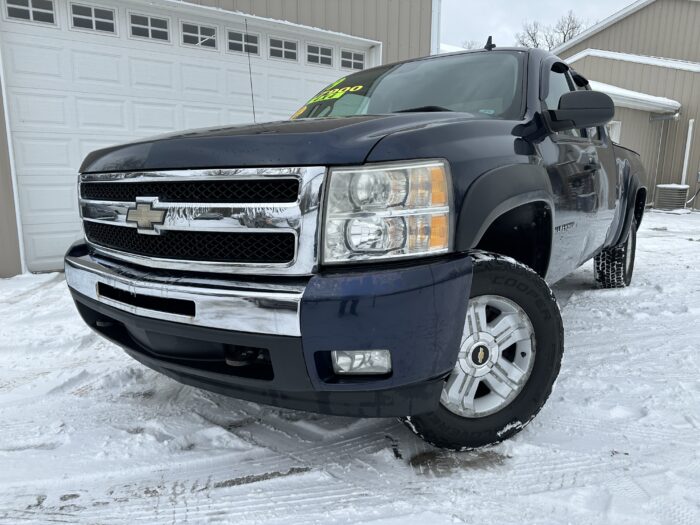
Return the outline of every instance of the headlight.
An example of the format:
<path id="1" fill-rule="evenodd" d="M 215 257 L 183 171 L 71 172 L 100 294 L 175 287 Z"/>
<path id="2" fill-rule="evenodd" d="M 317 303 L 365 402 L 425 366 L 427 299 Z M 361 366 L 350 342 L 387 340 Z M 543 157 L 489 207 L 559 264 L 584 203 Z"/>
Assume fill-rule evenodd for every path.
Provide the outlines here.
<path id="1" fill-rule="evenodd" d="M 326 194 L 326 201 L 323 243 L 323 263 L 331 263 L 429 255 L 447 252 L 450 248 L 451 206 L 451 188 L 448 167 L 445 161 L 422 161 L 399 164 L 386 164 L 353 169 L 347 168 L 331 169 Z"/>

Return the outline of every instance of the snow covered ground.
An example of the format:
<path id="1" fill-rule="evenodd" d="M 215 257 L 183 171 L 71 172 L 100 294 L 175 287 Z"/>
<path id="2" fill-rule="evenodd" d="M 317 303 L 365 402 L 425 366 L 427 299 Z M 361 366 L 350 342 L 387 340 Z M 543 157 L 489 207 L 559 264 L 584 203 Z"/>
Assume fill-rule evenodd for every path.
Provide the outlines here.
<path id="1" fill-rule="evenodd" d="M 315 523 L 432 524 L 440 523 L 521 524 L 699 524 L 700 514 L 700 214 L 677 215 L 649 213 L 640 229 L 634 286 L 623 290 L 595 290 L 591 263 L 555 286 L 566 326 L 566 351 L 558 383 L 541 415 L 512 441 L 481 451 L 462 453 L 438 451 L 420 442 L 394 420 L 362 420 L 314 415 L 252 404 L 182 386 L 141 366 L 84 327 L 74 309 L 61 274 L 27 275 L 0 282 L 0 523 L 34 522 L 132 523 L 139 519 L 148 522 Z"/>

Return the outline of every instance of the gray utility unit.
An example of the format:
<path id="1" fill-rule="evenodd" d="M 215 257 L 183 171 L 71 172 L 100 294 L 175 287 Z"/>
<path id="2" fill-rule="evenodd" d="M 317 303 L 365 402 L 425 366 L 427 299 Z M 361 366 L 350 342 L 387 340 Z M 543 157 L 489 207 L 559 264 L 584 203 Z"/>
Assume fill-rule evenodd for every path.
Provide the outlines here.
<path id="1" fill-rule="evenodd" d="M 688 185 L 676 184 L 659 184 L 656 188 L 656 195 L 654 205 L 656 208 L 666 210 L 673 210 L 685 208 L 689 189 Z"/>

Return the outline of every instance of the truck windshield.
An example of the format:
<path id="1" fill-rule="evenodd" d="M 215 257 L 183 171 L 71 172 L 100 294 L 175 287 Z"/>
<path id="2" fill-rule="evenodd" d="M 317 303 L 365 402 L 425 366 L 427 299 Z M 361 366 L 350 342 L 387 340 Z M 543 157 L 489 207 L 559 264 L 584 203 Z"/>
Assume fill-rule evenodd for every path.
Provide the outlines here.
<path id="1" fill-rule="evenodd" d="M 334 117 L 419 111 L 448 111 L 472 113 L 481 117 L 511 119 L 520 118 L 521 108 L 522 52 L 507 51 L 469 53 L 378 67 L 344 77 L 324 89 L 311 99 L 290 118 L 294 119 Z"/>

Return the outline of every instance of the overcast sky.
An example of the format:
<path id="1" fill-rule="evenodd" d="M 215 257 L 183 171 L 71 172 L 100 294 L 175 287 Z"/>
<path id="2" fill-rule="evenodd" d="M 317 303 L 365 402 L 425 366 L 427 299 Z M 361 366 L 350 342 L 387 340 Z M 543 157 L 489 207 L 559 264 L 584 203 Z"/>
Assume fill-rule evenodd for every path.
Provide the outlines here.
<path id="1" fill-rule="evenodd" d="M 493 35 L 495 44 L 502 46 L 509 46 L 515 43 L 515 34 L 521 30 L 524 21 L 537 20 L 545 24 L 553 24 L 561 16 L 572 10 L 577 15 L 587 21 L 589 25 L 602 20 L 633 2 L 628 0 L 459 0 L 442 0 L 441 35 L 441 42 L 459 46 L 463 41 L 472 40 L 485 43 L 488 36 Z"/>

